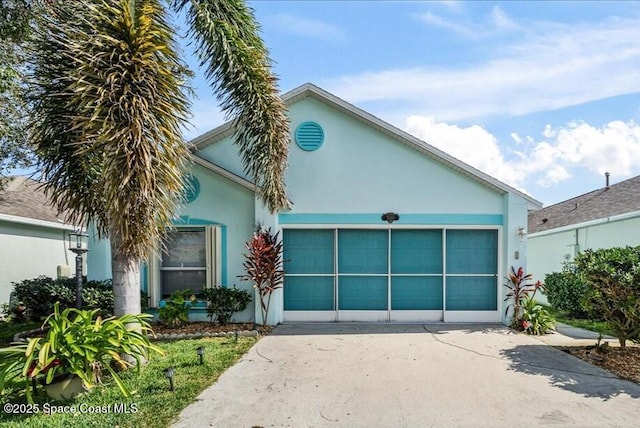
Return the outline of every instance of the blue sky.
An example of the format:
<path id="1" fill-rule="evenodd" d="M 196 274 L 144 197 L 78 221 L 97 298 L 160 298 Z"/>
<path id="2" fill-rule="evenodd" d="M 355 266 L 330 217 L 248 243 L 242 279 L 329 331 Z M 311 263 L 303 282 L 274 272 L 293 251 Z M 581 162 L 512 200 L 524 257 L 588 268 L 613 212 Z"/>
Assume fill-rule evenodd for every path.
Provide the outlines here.
<path id="1" fill-rule="evenodd" d="M 504 2 L 296 1 L 250 1 L 262 26 L 262 35 L 271 52 L 283 92 L 309 81 L 468 163 L 528 193 L 548 205 L 604 186 L 604 171 L 610 171 L 613 184 L 640 172 L 640 2 Z M 194 82 L 199 98 L 194 104 L 193 127 L 187 135 L 192 138 L 224 122 L 214 99 L 200 73 Z"/>

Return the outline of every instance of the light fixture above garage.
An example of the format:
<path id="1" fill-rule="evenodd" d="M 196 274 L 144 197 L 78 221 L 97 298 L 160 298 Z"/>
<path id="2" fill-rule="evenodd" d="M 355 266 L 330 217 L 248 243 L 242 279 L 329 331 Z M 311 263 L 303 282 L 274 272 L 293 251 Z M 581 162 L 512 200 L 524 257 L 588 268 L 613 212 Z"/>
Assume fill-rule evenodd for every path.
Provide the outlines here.
<path id="1" fill-rule="evenodd" d="M 391 212 L 387 212 L 387 213 L 382 214 L 381 219 L 384 221 L 386 221 L 391 224 L 392 223 L 395 221 L 399 220 L 400 216 L 396 213 Z"/>

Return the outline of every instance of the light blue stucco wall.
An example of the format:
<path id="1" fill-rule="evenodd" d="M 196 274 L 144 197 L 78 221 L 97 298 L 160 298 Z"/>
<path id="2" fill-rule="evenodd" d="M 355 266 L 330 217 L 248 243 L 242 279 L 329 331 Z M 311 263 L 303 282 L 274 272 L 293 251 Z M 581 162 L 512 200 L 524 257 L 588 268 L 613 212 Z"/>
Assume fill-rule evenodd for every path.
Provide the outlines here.
<path id="1" fill-rule="evenodd" d="M 290 147 L 289 164 L 286 178 L 288 194 L 294 205 L 290 213 L 380 213 L 391 211 L 402 214 L 415 213 L 451 213 L 502 214 L 502 195 L 428 158 L 419 152 L 344 114 L 313 98 L 306 98 L 290 108 L 292 133 L 301 122 L 314 121 L 321 125 L 325 133 L 325 142 L 317 151 L 309 152 L 302 150 L 293 142 Z"/>
<path id="2" fill-rule="evenodd" d="M 501 284 L 506 283 L 506 279 L 512 267 L 517 271 L 521 266 L 527 272 L 531 272 L 528 262 L 528 248 L 526 236 L 519 236 L 518 229 L 522 227 L 526 230 L 528 217 L 528 204 L 524 199 L 512 193 L 504 194 L 504 201 L 505 219 L 503 231 L 503 256 L 501 270 Z M 505 313 L 504 305 L 500 315 L 504 324 L 508 324 L 513 312 Z M 507 287 L 502 286 L 500 302 L 505 305 L 504 300 L 508 291 Z M 539 279 L 534 277 L 535 280 Z"/>
<path id="3" fill-rule="evenodd" d="M 43 275 L 56 278 L 58 266 L 68 267 L 70 276 L 75 275 L 75 254 L 67 250 L 66 235 L 67 231 L 50 227 L 32 225 L 0 220 L 0 303 L 9 303 L 10 294 L 13 290 L 12 283 L 34 278 Z"/>

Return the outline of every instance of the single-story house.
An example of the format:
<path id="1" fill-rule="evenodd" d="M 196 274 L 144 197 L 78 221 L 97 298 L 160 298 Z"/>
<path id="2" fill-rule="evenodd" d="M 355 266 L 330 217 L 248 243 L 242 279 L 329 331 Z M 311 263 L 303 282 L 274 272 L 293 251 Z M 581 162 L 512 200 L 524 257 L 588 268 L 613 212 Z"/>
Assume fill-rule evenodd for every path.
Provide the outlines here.
<path id="1" fill-rule="evenodd" d="M 285 279 L 283 288 L 274 293 L 268 322 L 273 324 L 285 321 L 383 321 L 499 322 L 504 320 L 504 278 L 510 266 L 526 266 L 526 242 L 522 237 L 529 210 L 541 208 L 541 203 L 310 83 L 284 94 L 291 122 L 291 139 L 286 182 L 292 209 L 271 215 L 256 197 L 254 185 L 245 173 L 234 142 L 232 123 L 227 123 L 192 140 L 194 165 L 190 178 L 193 188 L 167 241 L 167 253 L 142 270 L 143 287 L 150 293 L 151 307 L 158 306 L 166 296 L 176 289 L 235 285 L 251 290 L 251 284 L 241 282 L 244 244 L 251 236 L 257 222 L 278 232 L 284 241 Z M 104 242 L 99 250 L 89 252 L 89 276 L 100 280 L 111 276 Z M 260 318 L 258 306 L 238 316 L 243 320 Z"/>
<path id="2" fill-rule="evenodd" d="M 561 271 L 564 263 L 572 261 L 579 252 L 588 249 L 594 249 L 640 245 L 640 175 L 609 186 L 609 177 L 607 173 L 604 187 L 530 213 L 528 221 L 528 241 L 529 257 L 528 261 L 529 271 L 542 281 L 546 274 Z"/>
<path id="3" fill-rule="evenodd" d="M 74 230 L 74 226 L 66 222 L 64 217 L 51 207 L 40 183 L 24 176 L 18 176 L 12 178 L 4 189 L 0 193 L 0 303 L 8 303 L 13 288 L 11 283 L 44 275 L 55 278 L 59 275 L 70 276 L 71 271 L 69 267 L 75 264 L 75 255 L 68 250 L 68 233 Z"/>

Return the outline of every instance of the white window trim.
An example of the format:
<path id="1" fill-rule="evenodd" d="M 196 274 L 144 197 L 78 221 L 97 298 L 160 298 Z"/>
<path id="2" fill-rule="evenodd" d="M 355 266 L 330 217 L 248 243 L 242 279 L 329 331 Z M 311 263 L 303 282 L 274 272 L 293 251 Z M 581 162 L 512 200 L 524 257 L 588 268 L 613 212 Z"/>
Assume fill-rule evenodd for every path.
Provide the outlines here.
<path id="1" fill-rule="evenodd" d="M 206 281 L 205 288 L 220 287 L 222 284 L 222 230 L 221 226 L 215 225 L 186 225 L 174 227 L 177 229 L 193 229 L 200 228 L 204 229 L 205 233 L 206 263 Z M 161 251 L 159 250 L 151 259 L 148 265 L 147 284 L 151 307 L 158 307 L 162 296 L 161 283 Z M 193 268 L 179 268 L 179 270 L 203 270 L 200 266 Z M 166 268 L 164 270 L 171 270 Z"/>

